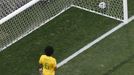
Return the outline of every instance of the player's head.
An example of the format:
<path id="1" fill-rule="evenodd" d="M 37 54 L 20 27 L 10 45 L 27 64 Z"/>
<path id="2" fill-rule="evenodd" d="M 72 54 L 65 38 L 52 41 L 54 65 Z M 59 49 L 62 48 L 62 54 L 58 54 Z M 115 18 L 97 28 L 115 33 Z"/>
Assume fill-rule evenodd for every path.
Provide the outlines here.
<path id="1" fill-rule="evenodd" d="M 49 56 L 53 55 L 54 51 L 54 50 L 52 46 L 48 46 L 44 49 L 44 53 L 48 56 Z"/>

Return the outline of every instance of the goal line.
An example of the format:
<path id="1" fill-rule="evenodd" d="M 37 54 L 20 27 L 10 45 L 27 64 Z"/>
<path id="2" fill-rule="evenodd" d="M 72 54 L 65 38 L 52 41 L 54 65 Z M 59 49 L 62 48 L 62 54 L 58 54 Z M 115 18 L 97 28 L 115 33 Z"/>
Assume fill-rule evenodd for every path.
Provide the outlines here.
<path id="1" fill-rule="evenodd" d="M 65 59 L 59 63 L 58 62 L 57 68 L 61 67 L 62 66 L 77 56 L 88 49 L 94 45 L 107 37 L 113 33 L 121 28 L 126 25 L 130 22 L 134 20 L 134 14 L 133 16 L 129 18 L 127 22 L 124 22 L 119 24 L 115 27 L 110 30 L 99 37 L 90 43 L 89 43 L 82 48 L 77 51 Z"/>

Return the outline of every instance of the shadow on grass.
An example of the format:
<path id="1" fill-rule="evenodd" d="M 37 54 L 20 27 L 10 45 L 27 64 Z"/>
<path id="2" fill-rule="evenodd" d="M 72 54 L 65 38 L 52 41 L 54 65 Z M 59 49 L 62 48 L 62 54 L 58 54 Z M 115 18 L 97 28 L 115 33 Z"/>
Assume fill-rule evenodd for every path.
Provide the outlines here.
<path id="1" fill-rule="evenodd" d="M 129 56 L 128 59 L 125 60 L 115 66 L 111 69 L 109 70 L 105 73 L 102 75 L 109 75 L 113 72 L 120 68 L 122 68 L 120 67 L 124 65 L 133 59 L 134 57 L 134 55 L 131 56 Z"/>

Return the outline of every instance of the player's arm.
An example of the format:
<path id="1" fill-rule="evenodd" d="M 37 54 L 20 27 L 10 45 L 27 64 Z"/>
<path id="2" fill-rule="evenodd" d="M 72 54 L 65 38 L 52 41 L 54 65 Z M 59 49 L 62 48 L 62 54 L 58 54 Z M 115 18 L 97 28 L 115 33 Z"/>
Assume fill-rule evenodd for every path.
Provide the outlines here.
<path id="1" fill-rule="evenodd" d="M 40 75 L 42 75 L 43 69 L 43 65 L 41 64 L 39 64 L 39 71 Z"/>
<path id="2" fill-rule="evenodd" d="M 40 75 L 42 75 L 43 70 L 42 59 L 42 55 L 39 60 L 39 71 Z"/>

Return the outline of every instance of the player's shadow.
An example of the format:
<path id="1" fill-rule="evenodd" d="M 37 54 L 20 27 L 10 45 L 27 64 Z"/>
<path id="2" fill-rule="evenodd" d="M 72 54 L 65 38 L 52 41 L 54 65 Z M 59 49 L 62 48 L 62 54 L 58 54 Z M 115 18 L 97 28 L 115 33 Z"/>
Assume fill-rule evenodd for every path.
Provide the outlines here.
<path id="1" fill-rule="evenodd" d="M 129 55 L 128 59 L 125 60 L 115 66 L 111 69 L 109 70 L 105 73 L 102 75 L 109 75 L 113 72 L 120 68 L 120 67 L 124 65 L 130 61 L 134 58 L 134 55 L 130 56 Z"/>

